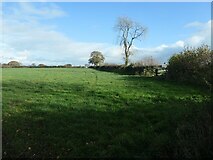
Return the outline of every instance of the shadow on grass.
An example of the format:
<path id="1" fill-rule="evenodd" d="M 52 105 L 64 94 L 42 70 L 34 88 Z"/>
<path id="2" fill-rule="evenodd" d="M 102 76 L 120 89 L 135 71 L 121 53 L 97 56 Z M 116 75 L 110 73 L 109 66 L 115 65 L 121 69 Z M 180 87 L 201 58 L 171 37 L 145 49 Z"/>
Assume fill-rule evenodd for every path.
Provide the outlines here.
<path id="1" fill-rule="evenodd" d="M 132 83 L 141 84 L 141 82 L 146 83 L 154 84 L 154 87 L 156 87 L 156 85 L 161 86 L 168 86 L 178 88 L 176 87 L 181 88 L 185 88 L 185 90 L 194 88 L 194 89 L 203 91 L 209 93 L 208 90 L 208 89 L 197 86 L 189 85 L 191 84 L 186 84 L 178 82 L 172 81 L 167 81 L 163 79 L 161 79 L 161 76 L 153 77 L 149 77 L 133 75 L 129 75 L 131 76 L 126 76 L 121 78 Z M 151 89 L 155 89 L 157 88 L 153 88 Z"/>
<path id="2" fill-rule="evenodd" d="M 15 96 L 13 100 L 19 99 L 19 103 L 16 105 L 10 102 L 11 98 L 5 97 L 8 102 L 4 102 L 3 119 L 3 157 L 8 158 L 62 158 L 85 157 L 107 157 L 164 158 L 175 158 L 183 152 L 178 147 L 177 132 L 178 126 L 185 124 L 182 119 L 187 115 L 191 121 L 192 114 L 200 112 L 200 107 L 186 106 L 181 106 L 177 104 L 172 107 L 165 104 L 161 105 L 157 103 L 147 105 L 147 103 L 141 104 L 133 100 L 127 105 L 122 102 L 126 99 L 117 100 L 111 95 L 94 90 L 86 86 L 77 84 L 67 84 L 33 83 L 25 81 L 17 81 L 3 84 L 3 91 L 12 85 L 15 89 L 19 88 L 18 93 L 23 93 L 23 100 Z M 25 101 L 30 98 L 37 99 L 34 101 Z M 49 96 L 49 100 L 44 98 Z M 117 108 L 112 107 L 117 105 Z M 5 94 L 3 93 L 3 99 Z"/>
<path id="3" fill-rule="evenodd" d="M 174 144 L 171 143 L 172 133 L 176 128 L 170 124 L 175 123 L 171 118 L 173 117 L 162 118 L 160 124 L 157 119 L 157 118 L 161 117 L 157 111 L 151 113 L 139 114 L 133 109 L 113 112 L 108 111 L 106 112 L 84 109 L 63 109 L 46 112 L 41 109 L 35 109 L 36 107 L 33 110 L 16 113 L 8 117 L 4 117 L 3 126 L 3 152 L 7 153 L 6 157 L 22 157 L 46 158 L 50 157 L 54 158 L 59 157 L 139 157 L 171 156 L 169 150 Z M 36 104 L 40 106 L 44 104 Z M 161 114 L 166 115 L 162 111 Z M 63 106 L 59 106 L 58 107 L 63 108 Z M 152 128 L 154 124 L 156 127 Z"/>
<path id="4" fill-rule="evenodd" d="M 154 76 L 151 77 L 143 75 L 136 75 L 130 72 L 131 73 L 126 72 L 118 71 L 120 70 L 114 71 L 103 70 L 93 69 L 100 72 L 107 72 L 120 75 L 124 75 L 125 77 L 121 79 L 123 79 L 138 84 L 139 80 L 140 81 L 151 83 L 156 83 L 160 85 L 168 85 L 176 87 L 184 88 L 188 89 L 193 88 L 197 90 L 201 90 L 199 91 L 204 92 L 207 94 L 211 94 L 211 90 L 207 87 L 205 86 L 201 86 L 190 83 L 184 82 L 180 82 L 172 80 L 166 79 L 165 79 L 164 75 Z"/>

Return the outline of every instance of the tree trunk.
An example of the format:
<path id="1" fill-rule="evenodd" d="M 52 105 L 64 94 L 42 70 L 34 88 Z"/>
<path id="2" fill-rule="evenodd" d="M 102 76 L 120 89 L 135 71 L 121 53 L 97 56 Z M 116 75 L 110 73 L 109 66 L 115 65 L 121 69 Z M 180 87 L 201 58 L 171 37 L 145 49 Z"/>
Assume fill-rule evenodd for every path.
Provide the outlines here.
<path id="1" fill-rule="evenodd" d="M 128 64 L 128 59 L 126 57 L 125 62 L 125 66 L 129 65 Z"/>
<path id="2" fill-rule="evenodd" d="M 127 51 L 125 51 L 125 66 L 128 66 L 129 60 L 129 56 Z"/>

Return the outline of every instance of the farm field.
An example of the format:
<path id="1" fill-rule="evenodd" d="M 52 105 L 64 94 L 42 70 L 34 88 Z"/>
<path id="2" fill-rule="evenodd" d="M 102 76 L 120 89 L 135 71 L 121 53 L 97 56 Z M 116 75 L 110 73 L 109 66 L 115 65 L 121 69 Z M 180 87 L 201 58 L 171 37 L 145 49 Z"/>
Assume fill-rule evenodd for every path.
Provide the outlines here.
<path id="1" fill-rule="evenodd" d="M 201 138 L 197 138 L 196 128 L 200 125 L 197 120 L 203 111 L 203 107 L 206 102 L 210 100 L 210 93 L 204 90 L 190 86 L 182 85 L 146 77 L 121 75 L 112 73 L 83 68 L 53 68 L 49 69 L 45 68 L 3 68 L 2 71 L 3 110 L 2 114 L 3 120 L 3 133 L 2 137 L 3 143 L 3 157 L 8 158 L 62 158 L 85 157 L 120 157 L 147 158 L 159 158 L 176 157 L 181 158 L 181 155 L 189 158 L 194 156 L 201 157 L 208 154 L 208 149 L 203 151 L 202 147 L 207 146 L 209 135 L 205 133 L 201 133 Z M 206 125 L 209 121 L 204 119 L 203 121 Z M 193 148 L 199 146 L 201 148 Z"/>

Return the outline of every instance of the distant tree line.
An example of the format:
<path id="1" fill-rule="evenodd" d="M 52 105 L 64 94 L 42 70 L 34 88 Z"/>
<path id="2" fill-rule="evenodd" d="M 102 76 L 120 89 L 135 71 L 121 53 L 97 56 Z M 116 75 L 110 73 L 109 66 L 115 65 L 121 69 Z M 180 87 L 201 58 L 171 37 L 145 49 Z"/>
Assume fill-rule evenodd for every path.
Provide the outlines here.
<path id="1" fill-rule="evenodd" d="M 35 65 L 37 64 L 33 63 L 30 65 L 24 65 L 21 63 L 17 61 L 10 61 L 9 63 L 5 63 L 1 64 L 0 65 L 2 68 L 87 68 L 88 66 L 87 64 L 83 66 L 73 66 L 72 64 L 58 65 L 49 65 L 41 64 Z"/>
<path id="2" fill-rule="evenodd" d="M 141 60 L 134 63 L 130 63 L 130 64 L 126 66 L 124 63 L 124 65 L 110 64 L 104 63 L 106 64 L 90 66 L 89 68 L 93 68 L 101 71 L 114 72 L 121 74 L 134 75 L 154 76 L 158 76 L 163 74 L 166 70 L 166 68 L 159 64 L 156 59 L 155 59 L 151 56 L 149 57 L 145 57 Z"/>
<path id="3" fill-rule="evenodd" d="M 127 66 L 123 65 L 111 65 L 95 66 L 91 66 L 88 68 L 93 68 L 101 71 L 112 72 L 113 72 L 126 75 L 136 75 L 153 76 L 157 76 L 161 75 L 162 70 L 166 71 L 165 70 L 166 68 L 161 65 L 149 66 L 137 66 L 133 64 Z"/>
<path id="4" fill-rule="evenodd" d="M 1 67 L 4 68 L 18 68 L 22 67 L 22 64 L 20 62 L 16 61 L 10 61 L 10 62 L 6 64 L 6 63 L 1 64 Z"/>

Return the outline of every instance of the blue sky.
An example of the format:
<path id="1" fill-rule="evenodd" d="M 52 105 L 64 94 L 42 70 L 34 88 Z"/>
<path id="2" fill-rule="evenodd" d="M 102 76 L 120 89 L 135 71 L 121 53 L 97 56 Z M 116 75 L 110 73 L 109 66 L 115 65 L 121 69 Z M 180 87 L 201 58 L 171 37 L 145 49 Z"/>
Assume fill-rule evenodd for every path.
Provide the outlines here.
<path id="1" fill-rule="evenodd" d="M 123 63 L 122 48 L 118 45 L 117 34 L 113 28 L 118 17 L 126 16 L 148 28 L 148 31 L 142 41 L 136 41 L 132 49 L 136 51 L 134 56 L 130 57 L 132 62 L 141 60 L 145 57 L 150 56 L 154 57 L 160 63 L 166 62 L 171 55 L 176 52 L 181 50 L 185 45 L 198 46 L 202 44 L 210 44 L 211 32 L 211 3 L 206 2 L 190 3 L 183 3 L 179 2 L 175 3 L 159 3 L 155 2 L 149 3 L 96 3 L 70 3 L 72 2 L 62 3 L 3 3 L 2 12 L 3 15 L 1 21 L 3 40 L 0 44 L 1 48 L 0 53 L 2 61 L 6 63 L 11 60 L 18 60 L 25 64 L 37 63 L 35 64 L 44 63 L 50 65 L 58 65 L 68 63 L 76 65 L 83 65 L 87 63 L 90 53 L 94 50 L 98 50 L 102 51 L 106 58 L 106 63 Z"/>

